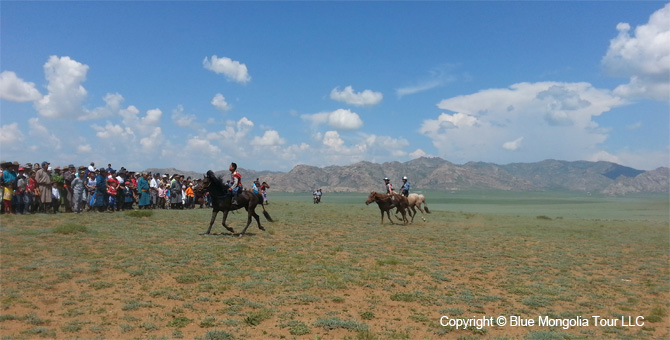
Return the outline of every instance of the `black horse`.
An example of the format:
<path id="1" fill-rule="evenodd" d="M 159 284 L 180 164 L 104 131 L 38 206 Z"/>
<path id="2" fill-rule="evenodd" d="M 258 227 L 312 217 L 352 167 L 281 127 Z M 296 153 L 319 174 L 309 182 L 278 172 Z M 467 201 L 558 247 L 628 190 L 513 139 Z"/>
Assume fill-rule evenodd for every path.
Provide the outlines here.
<path id="1" fill-rule="evenodd" d="M 236 200 L 237 204 L 232 204 L 232 195 L 229 191 L 229 186 L 224 184 L 210 169 L 204 177 L 200 190 L 207 190 L 211 197 L 213 210 L 211 219 L 208 230 L 203 234 L 210 234 L 214 222 L 219 211 L 224 211 L 222 224 L 228 231 L 234 234 L 234 230 L 225 223 L 229 212 L 243 208 L 247 209 L 248 215 L 247 223 L 240 235 L 244 235 L 251 222 L 253 217 L 256 221 L 259 229 L 264 231 L 265 229 L 260 222 L 259 215 L 254 211 L 259 203 L 263 209 L 263 214 L 268 221 L 273 222 L 272 218 L 266 210 L 263 204 L 263 199 L 262 195 L 247 191 L 243 191 L 239 193 Z"/>

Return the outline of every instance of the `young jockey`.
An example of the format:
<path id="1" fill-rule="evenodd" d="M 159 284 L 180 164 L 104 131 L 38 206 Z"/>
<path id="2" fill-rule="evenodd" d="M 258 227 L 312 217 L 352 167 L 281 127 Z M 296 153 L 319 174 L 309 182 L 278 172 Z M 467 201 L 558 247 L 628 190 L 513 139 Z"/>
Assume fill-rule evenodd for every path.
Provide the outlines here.
<path id="1" fill-rule="evenodd" d="M 385 185 L 387 194 L 391 195 L 392 193 L 393 195 L 393 188 L 391 183 L 390 182 L 389 178 L 385 177 L 387 178 L 384 178 Z"/>
<path id="2" fill-rule="evenodd" d="M 403 196 L 408 197 L 409 193 L 410 186 L 410 182 L 408 182 L 408 178 L 405 176 L 401 179 L 403 180 L 403 184 L 401 190 Z"/>
<path id="3" fill-rule="evenodd" d="M 232 162 L 228 170 L 231 172 L 231 186 L 228 190 L 232 192 L 233 198 L 231 204 L 237 205 L 237 197 L 239 193 L 242 189 L 242 185 L 241 181 L 242 177 L 240 173 L 237 170 L 237 163 Z"/>

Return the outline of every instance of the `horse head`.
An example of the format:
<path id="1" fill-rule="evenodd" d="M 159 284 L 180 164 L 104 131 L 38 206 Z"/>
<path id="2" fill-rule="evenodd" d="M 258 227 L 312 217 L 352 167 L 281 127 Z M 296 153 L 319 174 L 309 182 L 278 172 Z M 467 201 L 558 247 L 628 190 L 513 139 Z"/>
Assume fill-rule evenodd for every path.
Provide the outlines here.
<path id="1" fill-rule="evenodd" d="M 368 198 L 365 203 L 366 205 L 370 205 L 369 204 L 376 201 L 376 199 L 377 193 L 373 191 L 374 192 L 371 192 Z"/>

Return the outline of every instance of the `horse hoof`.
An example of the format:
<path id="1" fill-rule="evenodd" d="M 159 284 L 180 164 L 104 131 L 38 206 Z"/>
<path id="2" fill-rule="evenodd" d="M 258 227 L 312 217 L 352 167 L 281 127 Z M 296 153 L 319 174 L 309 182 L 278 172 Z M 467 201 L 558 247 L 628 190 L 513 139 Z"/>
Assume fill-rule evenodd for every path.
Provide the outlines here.
<path id="1" fill-rule="evenodd" d="M 267 230 L 263 227 L 259 227 L 260 230 L 265 231 Z"/>

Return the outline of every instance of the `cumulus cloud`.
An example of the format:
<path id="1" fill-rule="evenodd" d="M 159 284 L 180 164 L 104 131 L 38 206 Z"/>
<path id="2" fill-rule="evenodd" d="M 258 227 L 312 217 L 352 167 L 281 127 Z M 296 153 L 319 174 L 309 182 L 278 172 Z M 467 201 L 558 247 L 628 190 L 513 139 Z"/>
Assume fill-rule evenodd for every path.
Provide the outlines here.
<path id="1" fill-rule="evenodd" d="M 224 112 L 232 109 L 232 106 L 231 106 L 227 103 L 225 98 L 222 94 L 218 93 L 212 98 L 211 104 L 219 110 Z"/>
<path id="2" fill-rule="evenodd" d="M 48 94 L 35 102 L 35 106 L 39 114 L 44 117 L 51 118 L 77 117 L 83 113 L 82 104 L 87 95 L 87 90 L 80 84 L 85 81 L 87 72 L 89 67 L 68 57 L 63 57 L 51 56 L 44 66 L 45 77 L 48 83 L 47 88 Z"/>
<path id="3" fill-rule="evenodd" d="M 502 146 L 504 149 L 512 151 L 517 150 L 521 147 L 521 144 L 524 138 L 522 137 L 520 137 L 512 141 L 505 142 Z"/>
<path id="4" fill-rule="evenodd" d="M 421 157 L 425 157 L 429 155 L 423 150 L 419 148 L 409 154 L 409 155 L 411 158 L 412 159 L 420 158 Z"/>
<path id="5" fill-rule="evenodd" d="M 625 97 L 637 97 L 650 98 L 658 100 L 668 100 L 670 96 L 670 24 L 670 3 L 666 5 L 651 15 L 647 24 L 638 26 L 631 36 L 631 26 L 627 23 L 619 23 L 616 28 L 619 33 L 610 43 L 608 51 L 602 60 L 603 67 L 611 74 L 617 76 L 630 77 L 630 83 L 618 86 L 614 91 L 615 94 Z"/>
<path id="6" fill-rule="evenodd" d="M 120 113 L 121 108 L 121 104 L 124 100 L 123 96 L 118 93 L 107 93 L 103 99 L 106 105 L 90 110 L 82 109 L 83 114 L 77 118 L 80 120 L 93 120 L 111 117 Z"/>
<path id="7" fill-rule="evenodd" d="M 239 62 L 226 57 L 218 58 L 215 54 L 210 58 L 204 57 L 203 64 L 204 68 L 212 71 L 218 74 L 222 74 L 228 78 L 228 80 L 240 83 L 246 83 L 252 80 L 248 73 L 247 66 Z"/>
<path id="8" fill-rule="evenodd" d="M 253 138 L 250 144 L 256 146 L 276 146 L 285 144 L 287 142 L 282 138 L 280 137 L 279 133 L 275 130 L 269 130 L 265 131 L 262 137 L 257 136 Z"/>
<path id="9" fill-rule="evenodd" d="M 359 129 L 363 126 L 363 122 L 358 114 L 347 109 L 339 109 L 334 111 L 309 115 L 302 115 L 301 118 L 305 120 L 310 121 L 315 125 L 319 125 L 327 123 L 330 127 L 339 130 L 355 130 Z"/>
<path id="10" fill-rule="evenodd" d="M 0 142 L 3 148 L 14 145 L 17 145 L 22 142 L 25 140 L 23 133 L 19 129 L 18 123 L 13 123 L 9 124 L 0 126 Z"/>
<path id="11" fill-rule="evenodd" d="M 338 87 L 333 89 L 330 94 L 330 98 L 334 100 L 346 103 L 350 105 L 361 106 L 371 106 L 376 105 L 381 102 L 383 98 L 383 94 L 379 92 L 375 92 L 367 89 L 361 92 L 355 93 L 352 86 L 347 86 L 341 92 Z"/>
<path id="12" fill-rule="evenodd" d="M 31 82 L 27 82 L 17 76 L 14 72 L 9 71 L 0 72 L 0 99 L 17 102 L 25 102 L 38 100 L 43 97 L 40 92 L 35 88 L 35 84 Z"/>
<path id="13" fill-rule="evenodd" d="M 624 100 L 608 91 L 595 88 L 587 83 L 573 83 L 542 82 L 538 83 L 519 83 L 504 89 L 487 89 L 474 94 L 455 97 L 441 101 L 437 107 L 454 113 L 442 113 L 435 119 L 424 120 L 419 131 L 431 139 L 440 156 L 459 162 L 478 160 L 497 162 L 505 162 L 508 158 L 501 152 L 501 147 L 506 150 L 518 150 L 519 154 L 519 161 L 535 161 L 548 158 L 567 159 L 581 159 L 597 151 L 598 147 L 608 136 L 607 130 L 599 127 L 594 118 L 614 108 L 626 104 Z"/>

